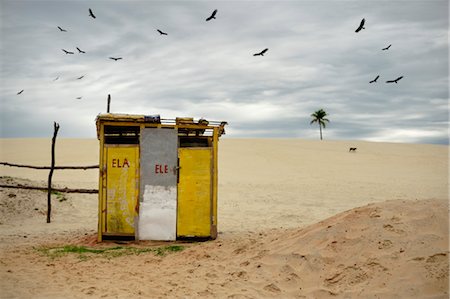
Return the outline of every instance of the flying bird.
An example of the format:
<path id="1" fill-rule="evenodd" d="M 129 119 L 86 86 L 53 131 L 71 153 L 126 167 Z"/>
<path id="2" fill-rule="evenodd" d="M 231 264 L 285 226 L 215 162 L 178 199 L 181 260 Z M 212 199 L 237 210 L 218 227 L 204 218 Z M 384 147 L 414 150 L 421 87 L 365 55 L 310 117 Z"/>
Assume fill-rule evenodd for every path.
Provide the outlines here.
<path id="1" fill-rule="evenodd" d="M 363 18 L 360 23 L 359 27 L 355 30 L 356 33 L 363 29 L 365 29 L 364 25 L 365 23 L 365 19 Z"/>
<path id="2" fill-rule="evenodd" d="M 62 32 L 66 32 L 68 31 L 64 29 L 59 26 L 56 27 Z"/>
<path id="3" fill-rule="evenodd" d="M 24 90 L 22 90 L 18 92 L 17 95 L 18 95 L 22 94 Z"/>
<path id="4" fill-rule="evenodd" d="M 85 75 L 81 76 L 76 79 L 79 80 L 83 78 L 84 78 Z"/>
<path id="5" fill-rule="evenodd" d="M 89 16 L 90 16 L 95 19 L 96 17 L 93 13 L 91 9 L 89 7 Z"/>
<path id="6" fill-rule="evenodd" d="M 65 54 L 74 54 L 74 52 L 71 52 L 64 49 L 61 50 L 64 51 Z"/>
<path id="7" fill-rule="evenodd" d="M 206 20 L 206 21 L 210 21 L 212 19 L 216 19 L 215 16 L 217 12 L 217 9 L 216 9 L 212 12 L 211 16 L 209 16 Z"/>
<path id="8" fill-rule="evenodd" d="M 78 97 L 75 99 L 82 99 L 82 97 Z"/>
<path id="9" fill-rule="evenodd" d="M 52 81 L 55 81 L 59 79 L 59 76 L 58 76 Z"/>
<path id="10" fill-rule="evenodd" d="M 158 29 L 157 30 L 160 34 L 161 35 L 168 35 L 168 34 Z"/>
<path id="11" fill-rule="evenodd" d="M 383 50 L 387 50 L 391 47 L 391 43 L 390 45 L 382 49 Z"/>
<path id="12" fill-rule="evenodd" d="M 268 50 L 268 48 L 265 49 L 261 51 L 261 52 L 253 54 L 253 56 L 264 56 L 264 55 Z"/>
<path id="13" fill-rule="evenodd" d="M 116 57 L 110 57 L 108 58 L 116 61 L 122 59 L 122 57 L 114 58 Z"/>
<path id="14" fill-rule="evenodd" d="M 77 47 L 76 48 L 79 52 L 80 53 L 86 53 L 86 52 Z"/>
<path id="15" fill-rule="evenodd" d="M 369 82 L 370 83 L 372 83 L 377 82 L 377 81 L 380 76 L 378 75 L 377 74 L 376 78 Z"/>
<path id="16" fill-rule="evenodd" d="M 399 83 L 397 82 L 403 78 L 403 76 L 401 76 L 399 77 L 394 80 L 389 80 L 385 82 L 387 83 Z"/>

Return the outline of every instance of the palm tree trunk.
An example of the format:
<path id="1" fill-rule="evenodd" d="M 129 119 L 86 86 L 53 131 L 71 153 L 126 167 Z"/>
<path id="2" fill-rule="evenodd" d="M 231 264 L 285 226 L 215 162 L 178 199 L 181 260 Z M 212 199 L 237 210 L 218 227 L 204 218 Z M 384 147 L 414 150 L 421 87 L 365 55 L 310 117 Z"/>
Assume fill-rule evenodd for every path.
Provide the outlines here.
<path id="1" fill-rule="evenodd" d="M 322 140 L 322 126 L 319 122 L 320 134 L 320 140 Z"/>

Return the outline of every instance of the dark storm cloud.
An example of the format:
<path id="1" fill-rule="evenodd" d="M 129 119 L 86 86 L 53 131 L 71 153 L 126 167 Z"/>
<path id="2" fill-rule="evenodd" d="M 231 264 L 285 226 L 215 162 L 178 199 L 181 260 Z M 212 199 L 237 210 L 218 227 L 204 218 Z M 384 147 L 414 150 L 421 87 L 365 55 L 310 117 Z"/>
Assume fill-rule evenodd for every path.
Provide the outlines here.
<path id="1" fill-rule="evenodd" d="M 309 125 L 311 113 L 323 107 L 329 114 L 331 122 L 323 134 L 328 139 L 357 139 L 378 141 L 448 143 L 448 1 L 282 1 L 234 1 L 230 2 L 176 1 L 1 1 L 1 137 L 49 136 L 53 120 L 61 122 L 61 135 L 68 137 L 95 137 L 94 119 L 97 114 L 105 111 L 107 94 L 112 94 L 112 112 L 148 114 L 161 114 L 163 118 L 186 116 L 228 121 L 227 137 L 284 137 L 317 138 L 317 127 Z M 358 33 L 354 32 L 362 18 L 366 19 L 366 28 Z M 397 85 L 384 82 L 400 76 L 405 76 Z M 214 9 L 219 9 L 215 20 L 205 21 Z M 270 50 L 262 57 L 252 55 L 266 48 Z M 92 9 L 97 18 L 88 17 L 88 8 Z M 73 51 L 74 55 L 65 55 L 61 49 Z M 161 36 L 156 29 L 168 32 L 168 36 Z M 378 83 L 368 83 L 379 74 Z M 108 57 L 124 57 L 115 62 Z M 391 44 L 389 51 L 380 50 Z M 76 46 L 87 53 L 78 53 Z M 57 26 L 68 31 L 61 33 Z M 83 80 L 75 80 L 84 74 Z M 24 88 L 22 95 L 16 93 Z"/>

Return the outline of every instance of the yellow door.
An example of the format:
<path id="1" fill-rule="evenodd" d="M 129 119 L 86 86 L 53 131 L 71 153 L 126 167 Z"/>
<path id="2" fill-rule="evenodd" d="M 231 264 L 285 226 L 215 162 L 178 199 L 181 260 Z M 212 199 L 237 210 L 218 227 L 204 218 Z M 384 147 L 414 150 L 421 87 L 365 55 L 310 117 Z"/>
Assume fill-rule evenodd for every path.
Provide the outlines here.
<path id="1" fill-rule="evenodd" d="M 110 234 L 127 235 L 131 235 L 135 233 L 134 224 L 134 220 L 137 215 L 138 191 L 138 162 L 139 148 L 135 146 L 119 145 L 117 146 L 110 146 L 106 147 L 107 178 L 106 181 L 107 186 L 106 203 L 106 233 Z"/>
<path id="2" fill-rule="evenodd" d="M 179 148 L 179 173 L 178 196 L 177 221 L 177 236 L 184 237 L 209 237 L 211 233 L 212 206 L 211 203 L 212 199 L 211 171 L 212 173 L 211 163 L 212 153 L 211 148 Z"/>

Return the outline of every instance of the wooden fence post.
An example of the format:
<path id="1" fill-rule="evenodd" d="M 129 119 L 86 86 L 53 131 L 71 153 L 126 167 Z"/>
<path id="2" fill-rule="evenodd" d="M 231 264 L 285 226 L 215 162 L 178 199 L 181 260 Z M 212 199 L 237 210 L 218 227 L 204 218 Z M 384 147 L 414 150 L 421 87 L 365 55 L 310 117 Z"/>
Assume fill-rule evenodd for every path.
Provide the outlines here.
<path id="1" fill-rule="evenodd" d="M 107 113 L 110 113 L 110 108 L 111 96 L 112 95 L 108 94 L 107 103 Z"/>
<path id="2" fill-rule="evenodd" d="M 51 189 L 53 170 L 54 172 L 55 160 L 55 146 L 56 138 L 59 128 L 59 124 L 55 122 L 54 123 L 54 132 L 52 140 L 52 146 L 51 153 L 52 157 L 51 160 L 51 164 L 48 181 L 48 190 L 47 211 L 47 223 L 51 223 L 51 193 L 52 189 Z"/>

